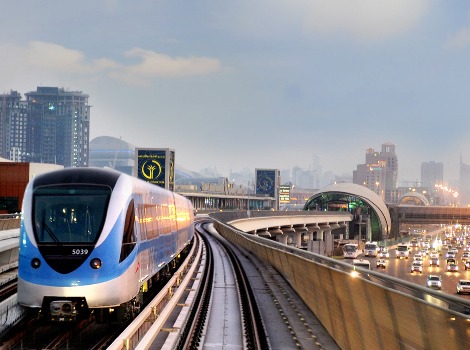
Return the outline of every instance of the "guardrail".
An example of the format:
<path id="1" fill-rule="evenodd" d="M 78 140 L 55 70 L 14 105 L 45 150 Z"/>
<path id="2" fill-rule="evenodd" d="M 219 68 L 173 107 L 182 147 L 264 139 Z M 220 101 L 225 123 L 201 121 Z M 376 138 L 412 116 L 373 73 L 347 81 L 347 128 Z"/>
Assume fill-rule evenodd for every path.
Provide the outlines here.
<path id="1" fill-rule="evenodd" d="M 372 278 L 353 278 L 349 272 L 352 266 L 343 262 L 280 244 L 276 242 L 242 232 L 230 225 L 215 219 L 214 224 L 219 233 L 234 244 L 244 247 L 261 259 L 270 263 L 281 273 L 316 316 L 342 349 L 459 349 L 467 347 L 470 337 L 468 331 L 470 327 L 469 316 L 449 309 L 450 304 L 465 311 L 470 310 L 470 302 L 457 297 L 434 291 L 391 277 L 372 271 L 367 271 Z M 385 283 L 373 282 L 374 278 Z"/>
<path id="2" fill-rule="evenodd" d="M 191 289 L 197 289 L 198 281 L 194 279 L 194 274 L 202 269 L 198 263 L 202 256 L 203 252 L 203 245 L 198 243 L 193 245 L 188 257 L 179 269 L 167 283 L 165 287 L 137 317 L 113 343 L 107 347 L 108 350 L 149 349 L 166 321 L 170 316 L 185 291 L 191 286 Z M 178 324 L 183 325 L 189 316 L 189 310 L 192 305 L 188 304 L 180 305 L 183 309 L 177 320 Z M 170 340 L 167 340 L 168 344 L 168 348 L 174 348 L 183 327 L 181 325 L 180 329 L 176 329 Z M 194 298 L 195 291 L 191 290 L 186 300 L 190 300 Z"/>

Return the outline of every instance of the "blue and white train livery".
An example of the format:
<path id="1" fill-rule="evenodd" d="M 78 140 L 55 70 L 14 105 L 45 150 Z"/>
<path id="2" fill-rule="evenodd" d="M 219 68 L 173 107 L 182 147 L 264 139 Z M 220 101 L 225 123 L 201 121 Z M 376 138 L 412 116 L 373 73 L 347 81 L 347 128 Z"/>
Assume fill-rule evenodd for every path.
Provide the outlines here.
<path id="1" fill-rule="evenodd" d="M 67 314 L 70 309 L 110 308 L 121 305 L 127 305 L 138 297 L 149 281 L 190 243 L 194 234 L 193 208 L 189 200 L 175 193 L 113 170 L 97 168 L 69 168 L 36 176 L 28 185 L 25 191 L 21 224 L 18 277 L 18 303 L 26 307 L 41 308 L 46 312 Z"/>

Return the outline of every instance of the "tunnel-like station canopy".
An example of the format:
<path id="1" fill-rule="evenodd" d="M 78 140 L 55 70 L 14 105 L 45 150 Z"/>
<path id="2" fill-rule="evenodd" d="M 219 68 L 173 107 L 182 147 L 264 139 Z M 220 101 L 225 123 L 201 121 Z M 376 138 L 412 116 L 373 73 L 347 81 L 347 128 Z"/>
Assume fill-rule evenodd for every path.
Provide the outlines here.
<path id="1" fill-rule="evenodd" d="M 389 210 L 381 198 L 377 194 L 365 187 L 350 183 L 339 183 L 330 185 L 321 189 L 306 202 L 304 209 L 310 211 L 314 210 L 321 211 L 347 211 L 351 213 L 354 218 L 350 225 L 350 233 L 355 237 L 361 234 L 361 228 L 364 224 L 369 232 L 368 239 L 375 241 L 380 241 L 388 238 L 390 232 L 391 220 Z"/>
<path id="2" fill-rule="evenodd" d="M 410 205 L 429 206 L 430 204 L 428 199 L 423 195 L 419 193 L 413 192 L 408 192 L 401 196 L 398 201 L 399 205 Z"/>

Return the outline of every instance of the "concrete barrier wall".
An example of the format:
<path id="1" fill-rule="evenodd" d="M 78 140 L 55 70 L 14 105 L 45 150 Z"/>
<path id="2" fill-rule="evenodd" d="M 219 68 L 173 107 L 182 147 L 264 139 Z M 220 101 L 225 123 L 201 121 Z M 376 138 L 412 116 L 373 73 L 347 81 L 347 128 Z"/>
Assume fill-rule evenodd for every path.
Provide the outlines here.
<path id="1" fill-rule="evenodd" d="M 329 267 L 282 249 L 276 249 L 272 244 L 266 245 L 258 238 L 238 232 L 232 227 L 215 221 L 215 227 L 220 234 L 231 242 L 248 250 L 261 259 L 269 263 L 281 273 L 321 322 L 342 349 L 461 349 L 468 348 L 470 339 L 470 324 L 465 316 L 400 292 L 383 287 L 361 278 L 354 278 L 348 273 Z"/>
<path id="2" fill-rule="evenodd" d="M 20 228 L 20 218 L 10 218 L 6 219 L 0 219 L 0 231 L 3 230 L 8 230 L 18 228 Z"/>

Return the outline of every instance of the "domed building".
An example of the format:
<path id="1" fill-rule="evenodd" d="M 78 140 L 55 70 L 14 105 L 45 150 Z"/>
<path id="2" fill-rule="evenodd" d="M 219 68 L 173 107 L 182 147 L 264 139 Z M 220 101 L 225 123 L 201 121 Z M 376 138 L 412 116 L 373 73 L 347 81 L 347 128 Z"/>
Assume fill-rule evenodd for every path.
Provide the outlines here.
<path id="1" fill-rule="evenodd" d="M 89 165 L 96 167 L 107 167 L 112 168 L 126 174 L 133 175 L 133 171 L 135 162 L 135 146 L 120 139 L 108 136 L 99 136 L 90 141 L 89 146 Z"/>
<path id="2" fill-rule="evenodd" d="M 354 239 L 359 238 L 369 241 L 380 241 L 389 238 L 391 227 L 391 218 L 389 210 L 382 199 L 373 191 L 365 187 L 356 184 L 348 183 L 340 183 L 327 186 L 320 190 L 314 195 L 308 199 L 304 206 L 304 210 L 329 211 L 349 211 L 354 217 L 349 226 L 349 239 Z"/>
<path id="3" fill-rule="evenodd" d="M 108 167 L 130 175 L 134 175 L 135 157 L 136 159 L 135 149 L 134 145 L 117 138 L 109 136 L 99 136 L 90 141 L 89 149 L 89 165 L 95 167 Z M 184 168 L 176 164 L 175 173 L 175 181 L 182 179 L 186 179 L 194 177 L 200 177 L 200 175 Z"/>

